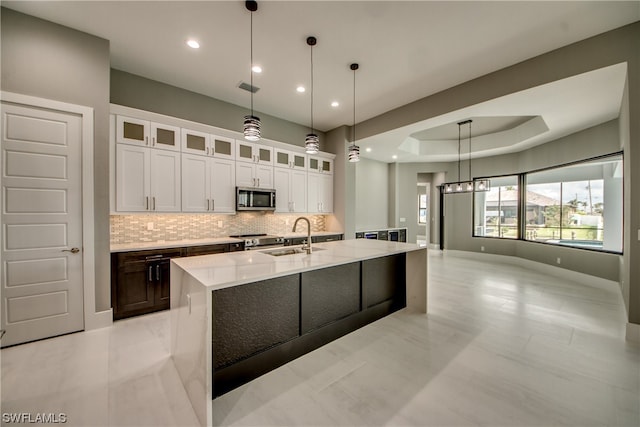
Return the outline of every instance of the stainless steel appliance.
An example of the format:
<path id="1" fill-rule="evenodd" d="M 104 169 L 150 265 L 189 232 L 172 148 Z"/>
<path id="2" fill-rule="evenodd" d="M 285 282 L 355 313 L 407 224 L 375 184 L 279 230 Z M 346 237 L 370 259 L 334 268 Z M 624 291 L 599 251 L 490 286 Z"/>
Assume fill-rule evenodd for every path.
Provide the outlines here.
<path id="1" fill-rule="evenodd" d="M 263 249 L 277 247 L 283 247 L 285 239 L 281 236 L 276 236 L 264 234 L 244 234 L 242 235 L 235 235 L 229 237 L 235 238 L 244 239 L 244 246 L 245 250 L 250 250 Z"/>
<path id="2" fill-rule="evenodd" d="M 236 187 L 236 211 L 252 211 L 275 210 L 276 198 L 276 189 L 249 188 L 245 187 Z"/>

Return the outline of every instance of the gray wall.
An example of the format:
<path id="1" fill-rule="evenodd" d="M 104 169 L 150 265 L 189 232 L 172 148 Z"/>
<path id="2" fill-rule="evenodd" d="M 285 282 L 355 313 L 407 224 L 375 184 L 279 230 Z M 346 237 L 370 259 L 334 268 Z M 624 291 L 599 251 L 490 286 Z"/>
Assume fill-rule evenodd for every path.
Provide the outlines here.
<path id="1" fill-rule="evenodd" d="M 631 24 L 541 55 L 419 100 L 388 112 L 358 124 L 358 133 L 363 138 L 457 110 L 502 96 L 607 66 L 626 62 L 628 69 L 628 117 L 640 117 L 640 50 L 637 45 L 640 38 L 640 22 Z M 625 154 L 625 173 L 627 180 L 625 187 L 625 260 L 621 276 L 628 285 L 628 293 L 623 287 L 623 295 L 628 306 L 629 319 L 631 323 L 640 324 L 640 263 L 629 261 L 640 259 L 640 242 L 636 236 L 640 226 L 640 172 L 634 170 L 630 165 L 640 165 L 640 120 L 631 120 L 627 118 L 622 130 L 628 133 L 628 139 L 622 136 Z M 522 160 L 523 166 L 527 160 Z"/>
<path id="2" fill-rule="evenodd" d="M 94 108 L 94 186 L 96 294 L 96 311 L 102 311 L 110 308 L 109 215 L 109 134 L 108 125 L 109 97 L 109 41 L 100 38 L 7 9 L 1 8 L 1 90 L 86 106 Z"/>
<path id="3" fill-rule="evenodd" d="M 540 262 L 557 266 L 556 259 L 561 257 L 561 267 L 616 281 L 620 281 L 619 262 L 619 255 L 601 253 L 529 242 L 517 242 L 498 239 L 472 237 L 472 194 L 445 195 L 446 214 L 445 219 L 445 247 L 449 249 L 480 252 L 481 246 L 485 246 L 485 252 L 494 254 L 518 256 Z M 519 153 L 478 159 L 472 161 L 475 176 L 503 175 L 530 171 L 559 165 L 620 151 L 620 140 L 617 119 L 605 123 L 528 150 Z"/>
<path id="4" fill-rule="evenodd" d="M 388 227 L 388 193 L 387 189 L 389 184 L 388 169 L 388 164 L 363 158 L 355 164 L 356 188 L 355 225 L 357 230 L 365 230 Z"/>
<path id="5" fill-rule="evenodd" d="M 242 132 L 243 117 L 249 113 L 248 109 L 200 94 L 119 70 L 111 69 L 111 81 L 110 98 L 112 103 L 166 115 L 235 131 Z M 299 146 L 304 146 L 305 135 L 311 131 L 308 127 L 284 120 L 256 111 L 262 122 L 262 137 Z M 325 141 L 325 133 L 315 130 L 320 139 L 321 151 L 330 152 Z"/>

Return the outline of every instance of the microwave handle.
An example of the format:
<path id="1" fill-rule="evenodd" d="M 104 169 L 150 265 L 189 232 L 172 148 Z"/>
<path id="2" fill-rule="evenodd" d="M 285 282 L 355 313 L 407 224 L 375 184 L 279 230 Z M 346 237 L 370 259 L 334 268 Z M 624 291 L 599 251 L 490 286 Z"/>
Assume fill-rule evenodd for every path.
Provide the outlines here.
<path id="1" fill-rule="evenodd" d="M 274 190 L 271 194 L 271 207 L 275 208 L 276 202 L 276 194 Z"/>

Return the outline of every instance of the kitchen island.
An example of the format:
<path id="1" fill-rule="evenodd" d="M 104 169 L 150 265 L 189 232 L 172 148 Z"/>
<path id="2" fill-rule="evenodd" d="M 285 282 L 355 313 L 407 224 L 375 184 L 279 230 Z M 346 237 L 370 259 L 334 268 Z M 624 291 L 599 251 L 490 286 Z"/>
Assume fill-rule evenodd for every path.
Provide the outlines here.
<path id="1" fill-rule="evenodd" d="M 312 253 L 291 253 L 291 247 L 261 251 L 251 251 L 173 259 L 171 265 L 171 349 L 174 363 L 201 424 L 212 425 L 212 399 L 329 342 L 402 308 L 426 314 L 427 300 L 427 249 L 404 243 L 359 239 L 314 244 Z"/>

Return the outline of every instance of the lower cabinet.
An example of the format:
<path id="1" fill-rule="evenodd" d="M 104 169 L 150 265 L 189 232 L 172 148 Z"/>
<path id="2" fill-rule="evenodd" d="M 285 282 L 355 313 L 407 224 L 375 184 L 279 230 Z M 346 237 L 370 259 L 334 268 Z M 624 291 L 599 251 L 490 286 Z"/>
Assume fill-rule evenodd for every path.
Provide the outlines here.
<path id="1" fill-rule="evenodd" d="M 170 258 L 181 256 L 182 252 L 180 248 L 174 249 L 147 251 L 141 251 L 112 254 L 112 299 L 114 307 L 114 319 L 118 319 L 152 312 L 169 308 L 170 270 Z"/>
<path id="2" fill-rule="evenodd" d="M 176 257 L 204 255 L 244 250 L 244 243 L 231 243 L 164 249 L 111 253 L 111 289 L 114 320 L 145 314 L 170 308 L 170 259 Z"/>
<path id="3" fill-rule="evenodd" d="M 406 303 L 406 255 L 403 253 L 280 277 L 217 290 L 212 293 L 212 328 L 213 398 L 222 395 L 288 362 L 359 328 L 405 307 Z"/>

